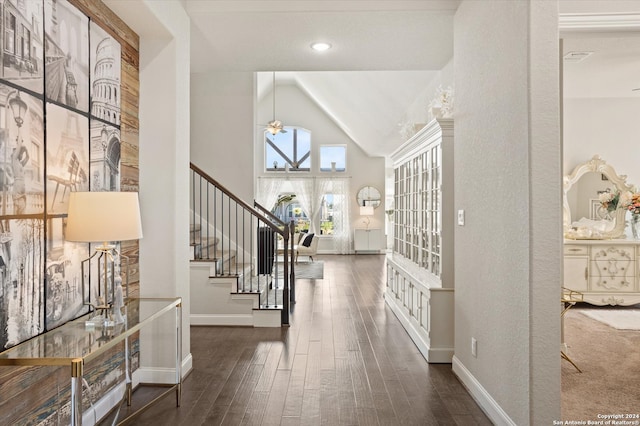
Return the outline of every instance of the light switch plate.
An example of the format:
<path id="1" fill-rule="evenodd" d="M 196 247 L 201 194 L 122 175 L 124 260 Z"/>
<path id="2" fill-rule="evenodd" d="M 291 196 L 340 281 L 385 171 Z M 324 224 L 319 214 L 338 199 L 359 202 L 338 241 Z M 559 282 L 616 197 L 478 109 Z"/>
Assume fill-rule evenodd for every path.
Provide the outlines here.
<path id="1" fill-rule="evenodd" d="M 458 221 L 458 225 L 460 226 L 464 226 L 465 222 L 465 213 L 463 209 L 459 209 L 457 213 Z"/>

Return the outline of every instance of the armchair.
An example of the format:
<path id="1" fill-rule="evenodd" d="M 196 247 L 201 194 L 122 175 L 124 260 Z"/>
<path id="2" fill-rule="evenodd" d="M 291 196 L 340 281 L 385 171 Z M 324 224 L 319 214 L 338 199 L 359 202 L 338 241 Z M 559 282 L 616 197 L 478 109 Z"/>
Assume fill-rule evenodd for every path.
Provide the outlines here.
<path id="1" fill-rule="evenodd" d="M 319 240 L 318 235 L 310 234 L 306 236 L 303 235 L 299 242 L 294 246 L 295 256 L 295 261 L 297 264 L 299 255 L 308 256 L 311 262 L 313 261 L 313 257 L 317 252 L 317 248 Z M 309 246 L 303 245 L 305 239 L 310 237 L 311 239 Z"/>

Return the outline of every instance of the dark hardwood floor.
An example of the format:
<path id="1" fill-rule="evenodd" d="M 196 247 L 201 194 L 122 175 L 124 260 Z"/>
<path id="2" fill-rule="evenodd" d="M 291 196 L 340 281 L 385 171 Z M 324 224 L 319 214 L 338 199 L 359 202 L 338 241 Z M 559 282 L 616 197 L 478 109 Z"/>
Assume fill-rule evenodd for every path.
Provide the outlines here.
<path id="1" fill-rule="evenodd" d="M 191 348 L 194 369 L 183 382 L 182 407 L 175 407 L 175 393 L 170 393 L 134 419 L 130 424 L 143 425 L 430 425 L 487 425 L 491 423 L 451 371 L 451 364 L 427 364 L 390 309 L 385 306 L 383 295 L 385 271 L 384 255 L 317 256 L 324 264 L 324 280 L 297 280 L 297 303 L 292 311 L 290 328 L 191 327 Z"/>

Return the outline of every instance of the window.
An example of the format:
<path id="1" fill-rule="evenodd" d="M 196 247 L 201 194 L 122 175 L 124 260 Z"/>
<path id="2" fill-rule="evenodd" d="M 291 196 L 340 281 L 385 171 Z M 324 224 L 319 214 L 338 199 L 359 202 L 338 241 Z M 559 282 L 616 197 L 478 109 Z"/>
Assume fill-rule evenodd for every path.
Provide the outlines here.
<path id="1" fill-rule="evenodd" d="M 270 211 L 282 221 L 286 223 L 294 222 L 295 228 L 295 232 L 308 231 L 312 228 L 310 219 L 304 212 L 294 193 L 283 193 L 278 196 L 278 199 Z M 323 195 L 319 211 L 320 227 L 318 232 L 322 235 L 334 235 L 334 196 L 330 192 Z M 314 229 L 318 229 L 316 221 Z"/>
<path id="2" fill-rule="evenodd" d="M 346 171 L 346 146 L 338 145 L 325 145 L 320 147 L 320 172 L 329 172 L 333 171 L 342 172 Z"/>
<path id="3" fill-rule="evenodd" d="M 309 131 L 301 128 L 295 128 L 285 127 L 286 133 L 280 132 L 275 135 L 265 131 L 265 167 L 267 171 L 282 171 L 286 169 L 293 171 L 310 171 L 311 159 L 311 135 Z"/>
<path id="4" fill-rule="evenodd" d="M 30 59 L 30 49 L 31 37 L 29 29 L 23 25 L 22 24 L 21 46 L 21 50 L 20 54 L 23 59 Z"/>
<path id="5" fill-rule="evenodd" d="M 295 233 L 304 230 L 308 231 L 310 227 L 310 220 L 304 212 L 300 205 L 299 201 L 296 199 L 296 195 L 292 193 L 281 193 L 279 196 L 271 211 L 278 218 L 285 223 L 289 223 L 293 221 L 295 226 Z"/>
<path id="6" fill-rule="evenodd" d="M 334 231 L 333 212 L 333 194 L 326 194 L 323 196 L 322 203 L 320 209 L 320 233 L 323 235 L 333 235 Z"/>
<path id="7" fill-rule="evenodd" d="M 12 54 L 15 53 L 15 39 L 16 19 L 14 15 L 7 12 L 5 26 L 6 24 L 5 37 L 5 49 L 7 52 Z"/>

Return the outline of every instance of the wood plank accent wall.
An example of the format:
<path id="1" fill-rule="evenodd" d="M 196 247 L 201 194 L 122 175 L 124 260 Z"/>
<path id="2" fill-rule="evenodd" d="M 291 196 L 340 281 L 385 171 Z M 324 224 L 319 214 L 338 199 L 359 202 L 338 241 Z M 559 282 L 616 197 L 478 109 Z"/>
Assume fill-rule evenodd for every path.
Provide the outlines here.
<path id="1" fill-rule="evenodd" d="M 71 3 L 97 23 L 121 44 L 121 176 L 120 191 L 138 191 L 139 187 L 139 36 L 134 32 L 114 13 L 101 1 L 91 0 L 69 0 Z M 139 294 L 138 241 L 122 242 L 121 248 L 124 254 L 130 257 L 130 283 L 129 296 L 135 296 Z"/>
<path id="2" fill-rule="evenodd" d="M 121 44 L 121 191 L 139 191 L 139 36 L 134 32 L 100 0 L 69 0 L 69 2 L 97 23 Z M 54 424 L 69 424 L 68 402 L 70 394 L 70 372 L 68 367 L 55 368 L 49 367 L 1 367 L 0 372 L 0 423 L 10 425 L 37 424 L 48 418 L 54 417 Z M 93 389 L 92 401 L 96 401 L 117 382 L 122 379 L 122 375 L 114 381 L 109 375 L 114 368 L 122 369 L 121 348 L 116 348 L 85 367 L 85 376 L 89 383 L 100 383 L 106 385 L 103 389 Z M 139 292 L 139 246 L 138 241 L 122 243 L 121 248 L 124 254 L 130 257 L 130 296 L 137 296 Z M 85 391 L 83 405 L 85 411 L 90 409 L 89 396 Z"/>

